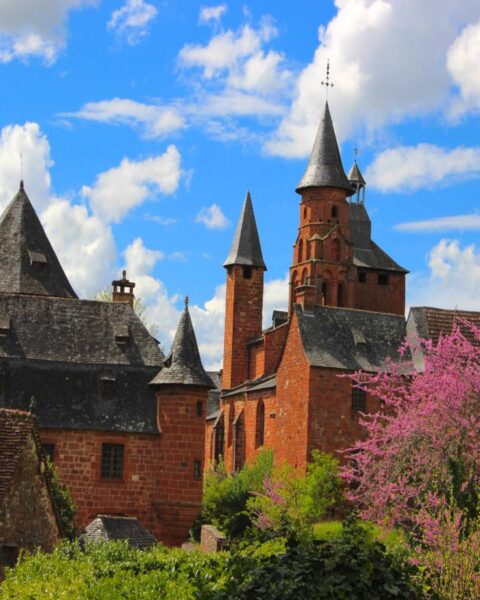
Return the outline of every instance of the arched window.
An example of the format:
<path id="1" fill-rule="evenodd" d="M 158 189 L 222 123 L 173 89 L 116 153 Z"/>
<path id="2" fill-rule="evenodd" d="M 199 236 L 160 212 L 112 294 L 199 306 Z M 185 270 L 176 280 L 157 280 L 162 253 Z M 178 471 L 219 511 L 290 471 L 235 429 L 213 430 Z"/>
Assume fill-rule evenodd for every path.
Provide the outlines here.
<path id="1" fill-rule="evenodd" d="M 331 211 L 331 217 L 334 218 L 338 218 L 338 207 L 336 206 L 332 206 Z"/>
<path id="2" fill-rule="evenodd" d="M 341 258 L 341 251 L 340 240 L 336 237 L 332 242 L 332 260 L 339 262 L 340 262 Z"/>
<path id="3" fill-rule="evenodd" d="M 291 283 L 292 289 L 296 288 L 298 284 L 298 274 L 295 270 L 292 275 Z"/>
<path id="4" fill-rule="evenodd" d="M 302 262 L 303 260 L 303 241 L 304 240 L 300 239 L 298 245 L 298 262 Z"/>
<path id="5" fill-rule="evenodd" d="M 225 434 L 224 419 L 223 415 L 222 415 L 214 428 L 214 458 L 215 462 L 219 462 L 221 458 L 224 454 L 224 442 Z"/>
<path id="6" fill-rule="evenodd" d="M 303 219 L 306 220 L 307 218 L 307 208 L 308 207 L 304 206 L 303 211 Z"/>
<path id="7" fill-rule="evenodd" d="M 257 405 L 256 418 L 256 442 L 255 444 L 257 448 L 263 445 L 264 443 L 265 416 L 265 408 L 263 400 L 259 400 Z"/>
<path id="8" fill-rule="evenodd" d="M 308 240 L 306 243 L 306 260 L 309 260 L 311 257 L 311 244 Z"/>
<path id="9" fill-rule="evenodd" d="M 302 285 L 306 285 L 307 283 L 307 269 L 304 269 L 302 273 L 302 277 L 301 281 Z"/>
<path id="10" fill-rule="evenodd" d="M 337 289 L 337 306 L 342 308 L 345 304 L 344 291 L 344 285 L 341 283 L 339 283 Z"/>
<path id="11" fill-rule="evenodd" d="M 234 472 L 240 471 L 243 466 L 245 461 L 245 434 L 244 421 L 243 410 L 235 419 L 233 425 L 234 449 Z"/>

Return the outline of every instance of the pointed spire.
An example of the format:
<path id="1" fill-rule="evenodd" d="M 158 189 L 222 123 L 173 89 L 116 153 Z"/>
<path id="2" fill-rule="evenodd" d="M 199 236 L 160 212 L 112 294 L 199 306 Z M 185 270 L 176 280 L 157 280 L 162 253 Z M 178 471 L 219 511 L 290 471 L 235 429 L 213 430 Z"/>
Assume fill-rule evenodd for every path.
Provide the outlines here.
<path id="1" fill-rule="evenodd" d="M 328 103 L 326 101 L 324 113 L 318 129 L 310 159 L 306 170 L 296 189 L 297 193 L 301 193 L 302 190 L 312 187 L 331 187 L 345 189 L 348 196 L 352 195 L 353 190 L 344 171 Z"/>
<path id="2" fill-rule="evenodd" d="M 362 187 L 366 186 L 366 182 L 359 168 L 356 159 L 348 175 L 349 180 L 355 187 L 358 185 Z"/>
<path id="3" fill-rule="evenodd" d="M 162 369 L 151 382 L 151 384 L 158 385 L 193 385 L 211 389 L 216 388 L 209 376 L 205 371 L 202 364 L 194 331 L 188 308 L 188 298 L 187 296 L 184 310 L 179 323 L 170 354 L 165 361 Z"/>
<path id="4" fill-rule="evenodd" d="M 245 200 L 230 251 L 229 255 L 224 263 L 224 267 L 235 265 L 242 265 L 262 268 L 266 270 L 266 266 L 264 262 L 251 198 L 249 190 L 247 192 Z"/>
<path id="5" fill-rule="evenodd" d="M 21 180 L 19 190 L 0 218 L 0 292 L 7 293 L 28 294 L 68 298 L 77 298 L 64 272 L 33 207 L 24 189 L 23 180 Z"/>

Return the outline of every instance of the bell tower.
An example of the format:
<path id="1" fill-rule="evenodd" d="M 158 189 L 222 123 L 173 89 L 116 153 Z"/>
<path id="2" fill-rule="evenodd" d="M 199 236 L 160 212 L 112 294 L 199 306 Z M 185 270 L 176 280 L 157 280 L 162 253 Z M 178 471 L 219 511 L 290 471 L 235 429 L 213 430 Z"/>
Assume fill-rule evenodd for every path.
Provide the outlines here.
<path id="1" fill-rule="evenodd" d="M 344 171 L 328 103 L 326 102 L 322 119 L 320 123 L 309 162 L 305 172 L 296 189 L 301 198 L 300 207 L 300 223 L 293 253 L 293 261 L 290 271 L 290 291 L 289 312 L 291 313 L 294 304 L 301 304 L 306 310 L 311 309 L 314 305 L 353 306 L 354 283 L 353 264 L 353 251 L 349 233 L 349 203 L 347 198 L 353 194 L 354 190 Z"/>

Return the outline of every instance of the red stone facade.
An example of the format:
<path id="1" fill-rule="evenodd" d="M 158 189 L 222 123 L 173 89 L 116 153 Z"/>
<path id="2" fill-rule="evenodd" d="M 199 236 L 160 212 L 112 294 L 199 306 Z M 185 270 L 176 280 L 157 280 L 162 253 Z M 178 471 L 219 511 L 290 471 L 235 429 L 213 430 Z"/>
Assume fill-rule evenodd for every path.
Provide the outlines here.
<path id="1" fill-rule="evenodd" d="M 204 426 L 207 392 L 203 389 L 187 386 L 166 386 L 157 393 L 159 435 L 116 433 L 63 429 L 41 429 L 41 440 L 43 444 L 54 444 L 54 459 L 60 478 L 70 489 L 77 508 L 76 521 L 79 531 L 99 514 L 137 517 L 142 524 L 160 541 L 168 545 L 178 545 L 187 539 L 190 528 L 200 512 L 202 492 L 201 478 L 204 456 Z M 120 479 L 103 478 L 101 465 L 103 444 L 123 445 L 123 473 Z"/>

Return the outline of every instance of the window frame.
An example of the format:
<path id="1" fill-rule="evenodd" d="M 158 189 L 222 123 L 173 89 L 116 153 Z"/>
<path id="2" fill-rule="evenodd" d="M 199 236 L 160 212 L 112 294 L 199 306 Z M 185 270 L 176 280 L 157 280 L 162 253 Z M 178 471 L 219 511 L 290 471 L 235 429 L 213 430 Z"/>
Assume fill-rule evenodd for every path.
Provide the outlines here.
<path id="1" fill-rule="evenodd" d="M 365 414 L 367 407 L 367 402 L 366 391 L 363 389 L 352 385 L 351 398 L 351 411 L 353 416 L 361 412 Z"/>
<path id="2" fill-rule="evenodd" d="M 125 443 L 107 442 L 102 442 L 101 447 L 100 472 L 100 480 L 105 481 L 122 482 L 124 478 L 125 466 Z M 112 452 L 121 450 L 121 458 L 119 467 L 114 464 L 116 459 L 115 455 L 106 458 L 106 450 L 111 448 Z"/>

